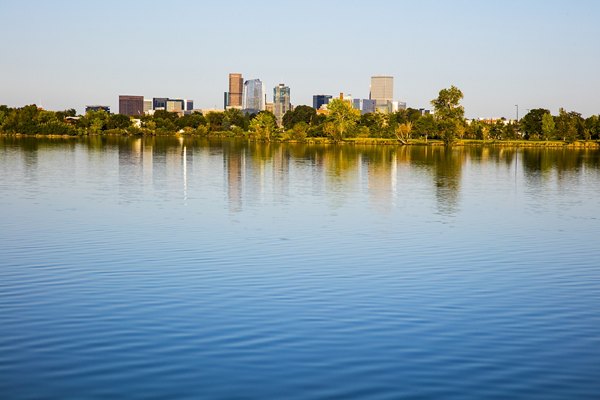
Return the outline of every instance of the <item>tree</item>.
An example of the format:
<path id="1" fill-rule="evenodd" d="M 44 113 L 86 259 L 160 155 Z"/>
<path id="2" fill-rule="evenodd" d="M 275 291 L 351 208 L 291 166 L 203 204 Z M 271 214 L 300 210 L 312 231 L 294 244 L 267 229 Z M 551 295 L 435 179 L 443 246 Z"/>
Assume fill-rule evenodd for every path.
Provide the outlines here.
<path id="1" fill-rule="evenodd" d="M 415 123 L 413 129 L 419 136 L 424 137 L 427 143 L 428 136 L 436 131 L 436 123 L 434 118 L 431 114 L 427 114 L 418 119 Z"/>
<path id="2" fill-rule="evenodd" d="M 396 126 L 395 131 L 396 138 L 401 142 L 406 143 L 410 137 L 412 130 L 413 125 L 412 122 L 404 122 L 406 123 L 399 124 Z"/>
<path id="3" fill-rule="evenodd" d="M 246 116 L 241 110 L 234 108 L 229 108 L 223 113 L 222 128 L 225 130 L 230 130 L 235 127 L 238 127 L 244 130 L 248 128 L 249 124 L 248 118 Z"/>
<path id="4" fill-rule="evenodd" d="M 224 118 L 224 113 L 222 112 L 208 112 L 206 116 L 206 119 L 208 123 L 209 129 L 211 131 L 219 131 L 223 129 L 222 127 Z"/>
<path id="5" fill-rule="evenodd" d="M 202 125 L 206 124 L 206 118 L 200 113 L 195 112 L 195 113 L 183 116 L 179 118 L 175 121 L 175 125 L 176 125 L 178 129 L 182 129 L 186 127 L 194 128 L 195 129 Z"/>
<path id="6" fill-rule="evenodd" d="M 435 111 L 435 119 L 437 123 L 438 130 L 446 144 L 451 144 L 457 136 L 461 137 L 464 132 L 464 107 L 459 103 L 463 98 L 463 94 L 461 90 L 454 86 L 449 87 L 451 88 L 441 90 L 437 98 L 432 100 L 431 103 Z"/>
<path id="7" fill-rule="evenodd" d="M 591 139 L 597 140 L 600 139 L 600 116 L 596 115 L 595 115 L 588 117 L 585 121 L 585 126 Z"/>
<path id="8" fill-rule="evenodd" d="M 282 119 L 282 123 L 285 129 L 290 129 L 300 122 L 303 122 L 311 126 L 316 115 L 316 111 L 311 107 L 305 105 L 301 105 L 291 110 L 286 112 Z"/>
<path id="9" fill-rule="evenodd" d="M 303 141 L 306 139 L 307 133 L 310 125 L 303 121 L 296 123 L 291 130 L 293 140 Z"/>
<path id="10" fill-rule="evenodd" d="M 466 135 L 468 138 L 482 140 L 488 140 L 490 136 L 490 129 L 487 123 L 477 120 L 473 120 L 467 128 L 466 131 Z"/>
<path id="11" fill-rule="evenodd" d="M 440 120 L 464 120 L 464 107 L 460 105 L 460 101 L 464 98 L 462 91 L 455 86 L 451 86 L 450 88 L 441 90 L 437 98 L 432 100 L 431 103 L 435 111 L 435 117 Z"/>
<path id="12" fill-rule="evenodd" d="M 130 117 L 125 115 L 119 114 L 110 114 L 106 126 L 107 129 L 125 129 L 131 127 L 132 123 Z"/>
<path id="13" fill-rule="evenodd" d="M 526 139 L 534 139 L 539 137 L 542 133 L 542 119 L 545 114 L 550 114 L 549 110 L 541 108 L 530 110 L 520 121 L 521 127 Z"/>
<path id="14" fill-rule="evenodd" d="M 541 127 L 542 133 L 545 140 L 549 140 L 553 135 L 555 130 L 555 124 L 554 119 L 550 113 L 546 113 L 542 116 Z"/>
<path id="15" fill-rule="evenodd" d="M 258 113 L 250 123 L 250 130 L 259 138 L 268 141 L 270 141 L 272 135 L 276 128 L 276 119 L 272 113 L 263 111 L 263 112 Z"/>
<path id="16" fill-rule="evenodd" d="M 333 139 L 335 141 L 343 140 L 345 135 L 356 126 L 356 124 L 360 117 L 360 111 L 353 108 L 349 102 L 338 99 L 334 99 L 328 103 L 328 109 L 329 113 L 327 118 L 326 131 Z"/>
<path id="17" fill-rule="evenodd" d="M 577 138 L 584 138 L 584 132 L 585 126 L 583 119 L 579 113 L 575 112 L 567 112 L 561 107 L 555 121 L 557 133 L 562 136 L 563 140 L 570 142 L 577 140 Z"/>

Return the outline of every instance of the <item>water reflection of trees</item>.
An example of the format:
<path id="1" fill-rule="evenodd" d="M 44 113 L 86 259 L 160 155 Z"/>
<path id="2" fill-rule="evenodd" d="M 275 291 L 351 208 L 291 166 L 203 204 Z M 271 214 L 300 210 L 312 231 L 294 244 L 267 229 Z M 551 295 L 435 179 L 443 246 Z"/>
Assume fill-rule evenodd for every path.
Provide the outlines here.
<path id="1" fill-rule="evenodd" d="M 393 207 L 396 196 L 402 196 L 398 191 L 398 167 L 404 165 L 423 171 L 430 177 L 440 213 L 451 215 L 459 209 L 462 174 L 464 163 L 494 163 L 522 174 L 529 183 L 534 184 L 555 174 L 561 182 L 584 168 L 599 170 L 600 166 L 600 151 L 592 149 L 552 148 L 520 148 L 479 146 L 457 147 L 429 146 L 375 146 L 294 144 L 249 142 L 242 140 L 211 140 L 198 138 L 154 137 L 135 138 L 115 136 L 93 136 L 82 138 L 28 138 L 0 137 L 0 147 L 19 147 L 26 172 L 38 169 L 38 156 L 48 149 L 73 150 L 77 147 L 86 147 L 88 157 L 104 156 L 114 150 L 118 151 L 119 175 L 122 190 L 131 190 L 129 186 L 138 181 L 154 184 L 154 188 L 187 191 L 187 174 L 195 156 L 221 157 L 228 199 L 233 210 L 241 210 L 248 193 L 243 193 L 245 187 L 254 193 L 268 188 L 272 194 L 284 200 L 289 196 L 290 176 L 302 168 L 303 177 L 312 179 L 313 190 L 320 191 L 325 190 L 336 196 L 336 204 L 342 203 L 354 188 L 367 188 L 370 203 L 384 210 Z M 401 185 L 402 190 L 411 190 L 405 185 Z"/>
<path id="2" fill-rule="evenodd" d="M 579 171 L 583 167 L 598 168 L 600 164 L 600 151 L 593 149 L 541 148 L 526 148 L 522 150 L 523 166 L 526 176 L 545 175 L 552 171 L 556 171 L 559 178 L 566 173 Z"/>

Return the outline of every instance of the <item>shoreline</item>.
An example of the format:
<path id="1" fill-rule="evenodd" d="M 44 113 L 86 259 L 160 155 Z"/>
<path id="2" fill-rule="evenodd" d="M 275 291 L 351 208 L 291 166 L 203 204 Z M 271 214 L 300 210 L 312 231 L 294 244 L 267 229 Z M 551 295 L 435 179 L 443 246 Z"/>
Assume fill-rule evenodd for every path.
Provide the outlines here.
<path id="1" fill-rule="evenodd" d="M 301 144 L 346 145 L 389 146 L 420 146 L 437 147 L 446 145 L 442 140 L 434 139 L 429 140 L 417 139 L 409 139 L 401 142 L 397 139 L 387 138 L 347 138 L 340 141 L 335 141 L 329 138 L 319 137 L 307 138 L 303 140 L 284 139 L 274 138 L 269 141 L 247 137 L 222 134 L 199 135 L 195 134 L 182 134 L 178 133 L 167 135 L 96 134 L 80 135 L 57 135 L 0 133 L 0 137 L 47 139 L 78 139 L 88 137 L 112 137 L 135 138 L 163 137 L 184 138 L 192 138 L 238 140 L 242 140 L 254 143 L 278 143 Z M 553 140 L 546 141 L 540 140 L 490 140 L 468 139 L 458 139 L 448 146 L 462 147 L 466 146 L 509 147 L 568 148 L 600 149 L 600 141 L 591 140 L 570 142 Z"/>

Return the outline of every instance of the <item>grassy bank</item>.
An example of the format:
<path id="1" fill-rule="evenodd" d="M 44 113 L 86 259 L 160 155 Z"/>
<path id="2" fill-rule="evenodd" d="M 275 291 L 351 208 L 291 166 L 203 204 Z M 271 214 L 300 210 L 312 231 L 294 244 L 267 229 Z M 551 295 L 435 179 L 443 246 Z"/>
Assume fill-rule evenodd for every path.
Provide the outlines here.
<path id="1" fill-rule="evenodd" d="M 379 146 L 444 146 L 445 144 L 442 140 L 432 139 L 427 140 L 421 139 L 410 139 L 402 141 L 392 138 L 372 138 L 368 137 L 346 138 L 340 141 L 336 141 L 326 137 L 308 137 L 301 140 L 284 137 L 273 136 L 270 141 L 274 143 L 332 144 Z M 255 138 L 247 132 L 241 135 L 230 132 L 214 132 L 206 134 L 186 133 L 179 133 L 161 134 L 145 132 L 144 134 L 130 134 L 123 132 L 118 133 L 113 131 L 99 134 L 77 135 L 64 135 L 32 134 L 6 133 L 0 132 L 0 136 L 13 137 L 70 139 L 88 136 L 109 136 L 142 137 L 162 136 L 203 138 L 212 139 L 239 139 L 254 142 L 264 142 L 264 139 Z M 537 147 L 558 148 L 562 147 L 571 148 L 585 148 L 600 149 L 600 141 L 579 141 L 571 142 L 552 140 L 547 141 L 537 140 L 489 140 L 463 139 L 452 142 L 452 146 L 487 146 L 510 147 Z"/>

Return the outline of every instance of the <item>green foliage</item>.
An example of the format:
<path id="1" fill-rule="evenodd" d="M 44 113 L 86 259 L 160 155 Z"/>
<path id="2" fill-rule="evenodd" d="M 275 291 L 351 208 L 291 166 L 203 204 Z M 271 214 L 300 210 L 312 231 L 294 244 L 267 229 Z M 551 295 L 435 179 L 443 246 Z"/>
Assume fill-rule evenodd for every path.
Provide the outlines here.
<path id="1" fill-rule="evenodd" d="M 550 113 L 546 113 L 542 116 L 541 127 L 542 134 L 545 140 L 547 140 L 551 139 L 555 131 L 555 124 L 554 119 Z"/>
<path id="2" fill-rule="evenodd" d="M 301 105 L 291 110 L 286 112 L 282 119 L 282 123 L 285 129 L 291 129 L 298 123 L 303 122 L 307 124 L 307 125 L 311 125 L 317 114 L 315 110 L 311 107 L 303 105 Z"/>
<path id="3" fill-rule="evenodd" d="M 249 126 L 249 119 L 240 109 L 231 108 L 226 110 L 223 114 L 222 127 L 223 130 L 230 130 L 234 127 L 238 127 L 244 130 L 247 130 Z"/>
<path id="4" fill-rule="evenodd" d="M 270 141 L 273 134 L 276 128 L 276 119 L 272 113 L 263 111 L 263 112 L 258 113 L 250 123 L 250 129 L 253 134 L 259 139 L 263 140 Z"/>
<path id="5" fill-rule="evenodd" d="M 394 137 L 394 129 L 398 124 L 397 119 L 395 114 L 386 114 L 378 112 L 373 113 L 368 113 L 361 115 L 357 125 L 361 128 L 367 128 L 369 133 L 372 137 L 387 138 Z M 401 121 L 408 122 L 407 118 Z"/>
<path id="6" fill-rule="evenodd" d="M 303 121 L 299 122 L 297 122 L 293 127 L 291 131 L 291 138 L 294 140 L 300 141 L 304 141 L 306 139 L 309 127 L 309 124 Z"/>
<path id="7" fill-rule="evenodd" d="M 173 122 L 177 120 L 180 116 L 175 112 L 171 112 L 164 110 L 156 110 L 153 115 L 153 117 L 156 121 L 156 119 L 168 120 Z"/>
<path id="8" fill-rule="evenodd" d="M 175 121 L 175 125 L 178 129 L 182 129 L 186 127 L 197 129 L 201 125 L 205 125 L 207 122 L 205 117 L 200 113 L 192 113 L 194 114 L 185 115 L 179 118 Z"/>
<path id="9" fill-rule="evenodd" d="M 520 121 L 521 128 L 524 134 L 526 139 L 535 139 L 539 137 L 542 133 L 542 119 L 544 115 L 551 113 L 546 109 L 539 108 L 530 110 Z"/>
<path id="10" fill-rule="evenodd" d="M 564 141 L 573 142 L 578 139 L 585 139 L 585 122 L 579 113 L 571 111 L 572 112 L 567 112 L 562 108 L 560 108 L 559 115 L 555 118 L 556 132 Z"/>
<path id="11" fill-rule="evenodd" d="M 132 127 L 132 122 L 130 117 L 125 115 L 117 114 L 111 114 L 106 122 L 106 129 L 126 129 Z"/>
<path id="12" fill-rule="evenodd" d="M 324 131 L 335 141 L 339 141 L 344 139 L 345 135 L 355 127 L 360 117 L 360 112 L 352 107 L 349 102 L 338 99 L 334 99 L 328 103 L 328 109 L 329 113 L 326 122 Z"/>
<path id="13" fill-rule="evenodd" d="M 600 139 L 600 118 L 598 115 L 594 115 L 592 116 L 591 116 L 585 120 L 585 127 L 587 131 L 590 138 L 591 139 L 596 140 Z"/>
<path id="14" fill-rule="evenodd" d="M 429 114 L 420 117 L 414 124 L 413 129 L 414 132 L 421 137 L 423 137 L 427 141 L 428 137 L 434 135 L 437 131 L 437 126 L 433 115 Z"/>
<path id="15" fill-rule="evenodd" d="M 464 112 L 464 107 L 459 104 L 463 97 L 463 93 L 456 86 L 451 86 L 450 88 L 441 90 L 437 98 L 432 100 L 431 103 L 434 108 L 438 131 L 445 144 L 450 144 L 454 141 L 456 137 L 462 137 L 465 131 Z"/>
<path id="16" fill-rule="evenodd" d="M 208 122 L 208 127 L 211 132 L 215 132 L 223 130 L 223 126 L 224 114 L 223 112 L 208 112 L 206 116 L 207 124 Z"/>
<path id="17" fill-rule="evenodd" d="M 464 120 L 464 107 L 460 105 L 460 102 L 463 98 L 463 94 L 461 90 L 454 86 L 449 87 L 451 88 L 441 90 L 437 98 L 432 100 L 431 103 L 434 108 L 436 120 L 456 120 L 460 121 Z"/>

